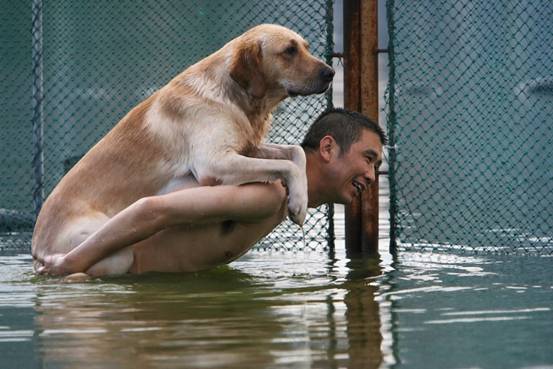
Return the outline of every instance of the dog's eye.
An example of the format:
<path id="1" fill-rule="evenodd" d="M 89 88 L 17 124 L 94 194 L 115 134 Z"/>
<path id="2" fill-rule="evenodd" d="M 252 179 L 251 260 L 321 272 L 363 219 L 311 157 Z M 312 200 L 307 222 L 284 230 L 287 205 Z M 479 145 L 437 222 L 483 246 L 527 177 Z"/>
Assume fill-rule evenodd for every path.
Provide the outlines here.
<path id="1" fill-rule="evenodd" d="M 287 47 L 284 51 L 284 53 L 290 56 L 294 56 L 298 51 L 297 47 L 294 45 Z"/>

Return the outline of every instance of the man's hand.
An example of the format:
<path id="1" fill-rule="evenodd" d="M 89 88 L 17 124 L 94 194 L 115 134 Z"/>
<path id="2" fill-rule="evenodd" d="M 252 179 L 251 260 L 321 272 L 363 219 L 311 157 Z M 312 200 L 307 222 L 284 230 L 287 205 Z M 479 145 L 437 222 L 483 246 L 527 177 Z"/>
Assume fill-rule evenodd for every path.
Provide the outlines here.
<path id="1" fill-rule="evenodd" d="M 62 276 L 70 274 L 74 272 L 71 268 L 65 257 L 65 254 L 55 254 L 46 256 L 43 260 L 37 260 L 36 273 L 43 275 Z"/>

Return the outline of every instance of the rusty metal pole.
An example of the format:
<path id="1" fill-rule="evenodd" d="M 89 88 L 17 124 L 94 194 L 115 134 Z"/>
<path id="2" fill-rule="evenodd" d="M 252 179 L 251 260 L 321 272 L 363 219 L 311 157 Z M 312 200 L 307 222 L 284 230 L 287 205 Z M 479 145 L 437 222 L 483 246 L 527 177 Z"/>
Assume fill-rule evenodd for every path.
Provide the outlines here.
<path id="1" fill-rule="evenodd" d="M 344 10 L 344 103 L 346 109 L 357 111 L 378 122 L 378 67 L 377 0 L 344 0 L 343 4 Z M 346 237 L 346 254 L 351 255 L 378 255 L 378 176 L 376 183 L 367 190 L 350 205 L 346 207 L 345 219 Z"/>

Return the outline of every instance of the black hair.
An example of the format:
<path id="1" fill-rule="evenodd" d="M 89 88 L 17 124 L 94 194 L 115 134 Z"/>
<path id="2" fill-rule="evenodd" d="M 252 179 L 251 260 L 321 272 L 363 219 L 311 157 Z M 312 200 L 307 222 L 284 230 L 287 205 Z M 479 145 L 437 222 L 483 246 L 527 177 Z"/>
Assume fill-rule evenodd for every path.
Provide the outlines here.
<path id="1" fill-rule="evenodd" d="M 379 137 L 382 145 L 387 145 L 387 140 L 386 135 L 380 126 L 375 122 L 360 113 L 339 108 L 335 108 L 324 112 L 316 119 L 309 129 L 301 145 L 305 151 L 311 151 L 318 150 L 321 139 L 326 135 L 332 136 L 336 141 L 339 146 L 342 154 L 348 152 L 352 144 L 356 142 L 360 137 L 363 128 L 376 133 Z"/>

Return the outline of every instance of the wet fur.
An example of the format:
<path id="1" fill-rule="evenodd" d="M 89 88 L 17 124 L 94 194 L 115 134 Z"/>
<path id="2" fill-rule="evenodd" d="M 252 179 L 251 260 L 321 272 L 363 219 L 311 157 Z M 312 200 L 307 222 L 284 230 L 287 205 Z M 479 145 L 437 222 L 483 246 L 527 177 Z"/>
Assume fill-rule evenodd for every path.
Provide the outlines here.
<path id="1" fill-rule="evenodd" d="M 185 70 L 166 85 L 133 109 L 67 173 L 45 202 L 37 220 L 32 242 L 33 257 L 40 260 L 51 253 L 66 253 L 75 247 L 116 214 L 141 198 L 166 192 L 173 180 L 194 176 L 200 184 L 227 183 L 240 183 L 240 177 L 231 177 L 215 164 L 233 153 L 250 153 L 261 144 L 270 127 L 272 110 L 293 90 L 294 94 L 320 93 L 329 85 L 319 81 L 320 70 L 329 67 L 309 54 L 305 41 L 297 34 L 280 26 L 260 25 L 231 41 L 218 51 Z M 287 60 L 281 50 L 291 43 L 298 46 L 297 60 Z M 282 174 L 280 169 L 262 174 L 256 181 L 270 180 Z M 241 172 L 239 168 L 232 168 L 232 172 Z"/>

